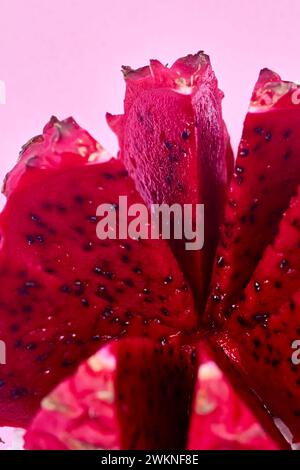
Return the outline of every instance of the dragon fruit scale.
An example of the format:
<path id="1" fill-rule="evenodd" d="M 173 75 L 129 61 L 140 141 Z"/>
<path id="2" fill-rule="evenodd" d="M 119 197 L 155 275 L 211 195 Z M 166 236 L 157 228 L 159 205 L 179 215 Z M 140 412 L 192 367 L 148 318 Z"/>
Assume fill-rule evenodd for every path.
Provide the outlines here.
<path id="1" fill-rule="evenodd" d="M 252 393 L 251 403 L 265 426 L 270 430 L 271 423 L 278 429 L 290 447 L 299 449 L 300 437 L 299 416 L 300 394 L 300 369 L 294 358 L 294 342 L 298 340 L 300 332 L 299 302 L 300 260 L 299 256 L 300 186 L 300 110 L 294 96 L 300 92 L 296 84 L 282 81 L 274 72 L 264 69 L 261 73 L 253 93 L 249 111 L 246 118 L 233 178 L 228 193 L 228 199 L 220 232 L 220 238 L 205 319 L 215 332 L 210 339 L 219 363 L 241 390 Z"/>
<path id="2" fill-rule="evenodd" d="M 122 68 L 126 84 L 126 91 L 124 103 L 124 115 L 113 116 L 108 113 L 107 118 L 109 124 L 118 137 L 120 149 L 120 156 L 141 195 L 148 204 L 190 204 L 205 203 L 205 243 L 202 250 L 187 251 L 184 246 L 185 239 L 171 239 L 171 245 L 188 280 L 194 291 L 197 304 L 200 308 L 204 306 L 210 275 L 211 267 L 217 241 L 217 233 L 224 202 L 227 178 L 231 174 L 233 161 L 228 134 L 222 118 L 221 105 L 222 93 L 218 88 L 217 80 L 212 70 L 209 57 L 202 52 L 179 59 L 169 68 L 154 60 L 150 61 L 150 65 L 136 70 L 126 67 Z"/>
<path id="3" fill-rule="evenodd" d="M 142 202 L 121 161 L 114 159 L 102 162 L 103 152 L 99 145 L 71 119 L 62 121 L 53 118 L 45 128 L 43 135 L 35 138 L 24 147 L 18 163 L 6 179 L 4 190 L 8 200 L 0 217 L 1 248 L 0 253 L 0 335 L 6 346 L 7 363 L 0 368 L 0 381 L 1 425 L 26 426 L 39 407 L 40 400 L 66 376 L 73 373 L 81 361 L 97 351 L 106 341 L 131 336 L 150 337 L 154 342 L 165 344 L 182 333 L 186 334 L 196 329 L 197 317 L 191 292 L 166 241 L 145 239 L 101 240 L 96 235 L 97 215 L 97 206 L 103 202 L 111 204 L 114 211 L 119 212 L 118 195 L 127 195 L 129 204 Z"/>
<path id="4" fill-rule="evenodd" d="M 42 407 L 30 426 L 25 438 L 25 448 L 30 449 L 67 449 L 71 450 L 82 449 L 185 449 L 188 429 L 192 395 L 196 374 L 197 366 L 192 348 L 188 347 L 179 349 L 176 345 L 154 346 L 149 339 L 129 338 L 107 344 L 79 367 L 75 374 L 64 381 L 42 402 Z"/>

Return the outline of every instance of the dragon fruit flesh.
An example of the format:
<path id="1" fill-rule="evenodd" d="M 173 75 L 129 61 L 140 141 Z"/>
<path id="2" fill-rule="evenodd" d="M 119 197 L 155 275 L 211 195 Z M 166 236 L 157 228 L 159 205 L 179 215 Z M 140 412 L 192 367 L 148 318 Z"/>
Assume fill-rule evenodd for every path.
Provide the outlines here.
<path id="1" fill-rule="evenodd" d="M 125 67 L 126 92 L 123 116 L 106 116 L 119 141 L 120 159 L 109 159 L 100 145 L 71 119 L 62 121 L 52 118 L 42 135 L 31 140 L 22 150 L 19 161 L 5 181 L 6 205 L 0 216 L 0 335 L 6 344 L 8 361 L 0 370 L 1 425 L 29 426 L 25 444 L 29 449 L 159 448 L 220 448 L 276 447 L 263 433 L 248 410 L 244 409 L 230 387 L 216 375 L 209 384 L 219 382 L 213 394 L 222 415 L 210 410 L 211 400 L 203 400 L 205 393 L 212 393 L 206 382 L 205 342 L 209 343 L 218 364 L 273 438 L 283 447 L 300 448 L 300 371 L 293 358 L 294 342 L 300 334 L 300 264 L 298 253 L 300 242 L 300 146 L 299 142 L 300 114 L 295 97 L 299 87 L 264 68 L 253 92 L 233 173 L 233 154 L 221 111 L 221 95 L 207 55 L 201 52 L 178 60 L 170 69 L 153 60 L 149 66 L 136 70 Z M 184 250 L 184 240 L 152 240 L 143 238 L 120 240 L 116 236 L 104 241 L 97 237 L 97 206 L 107 202 L 117 219 L 122 216 L 118 203 L 120 196 L 127 196 L 129 203 L 205 204 L 205 242 L 203 251 Z M 193 414 L 189 420 L 197 363 L 194 347 L 197 343 L 200 354 L 200 364 L 194 396 Z M 209 443 L 204 434 L 209 427 L 217 438 Z M 226 393 L 232 409 L 226 405 Z"/>
<path id="2" fill-rule="evenodd" d="M 149 339 L 129 338 L 105 345 L 93 356 L 80 366 L 74 374 L 63 382 L 43 400 L 41 410 L 34 419 L 25 437 L 25 449 L 67 449 L 71 450 L 86 449 L 184 449 L 186 444 L 192 393 L 197 369 L 194 352 L 190 347 L 180 348 L 175 345 L 154 346 Z"/>
<path id="3" fill-rule="evenodd" d="M 123 69 L 126 85 L 126 92 L 124 104 L 124 115 L 114 116 L 107 114 L 108 122 L 119 138 L 120 157 L 123 161 L 138 190 L 148 204 L 193 204 L 205 203 L 205 244 L 203 250 L 187 251 L 184 246 L 185 238 L 172 240 L 171 245 L 187 279 L 195 292 L 197 305 L 203 308 L 210 276 L 210 271 L 217 241 L 217 232 L 224 201 L 226 184 L 233 162 L 227 131 L 222 119 L 221 106 L 222 93 L 219 89 L 207 55 L 201 52 L 177 60 L 169 69 L 156 60 L 152 60 L 149 66 L 134 70 L 129 67 Z"/>
<path id="4" fill-rule="evenodd" d="M 118 213 L 118 196 L 126 195 L 130 204 L 143 202 L 120 161 L 113 159 L 102 163 L 103 152 L 98 144 L 71 119 L 60 121 L 53 118 L 45 128 L 43 135 L 32 140 L 23 150 L 17 165 L 7 177 L 4 190 L 8 198 L 0 219 L 1 247 L 0 254 L 0 324 L 1 338 L 6 344 L 7 364 L 1 365 L 0 381 L 1 425 L 26 426 L 37 410 L 41 399 L 67 375 L 71 374 L 81 361 L 97 351 L 107 340 L 130 336 L 144 336 L 163 344 L 182 333 L 189 333 L 198 326 L 191 293 L 166 241 L 145 239 L 101 240 L 96 235 L 97 218 L 96 213 L 98 205 L 104 202 L 112 205 L 112 210 Z"/>
<path id="5" fill-rule="evenodd" d="M 210 338 L 219 362 L 239 385 L 252 392 L 256 398 L 256 409 L 263 408 L 265 417 L 260 414 L 267 427 L 270 418 L 292 448 L 299 448 L 300 438 L 299 418 L 300 414 L 300 369 L 293 359 L 293 342 L 299 338 L 300 330 L 299 312 L 300 306 L 300 260 L 299 256 L 300 236 L 300 146 L 298 137 L 300 130 L 300 111 L 294 99 L 298 89 L 295 84 L 281 81 L 279 76 L 267 70 L 263 70 L 255 87 L 249 112 L 246 119 L 233 179 L 230 188 L 212 282 L 212 290 L 206 312 L 206 320 L 215 327 L 215 334 Z"/>

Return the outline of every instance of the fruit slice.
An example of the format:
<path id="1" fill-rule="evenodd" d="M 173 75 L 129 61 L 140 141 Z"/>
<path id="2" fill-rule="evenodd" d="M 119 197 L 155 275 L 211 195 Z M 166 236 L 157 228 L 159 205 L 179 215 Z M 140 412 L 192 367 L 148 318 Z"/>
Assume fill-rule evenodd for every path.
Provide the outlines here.
<path id="1" fill-rule="evenodd" d="M 19 162 L 6 181 L 5 189 L 8 199 L 0 218 L 1 249 L 0 254 L 0 339 L 5 342 L 7 363 L 0 368 L 0 394 L 1 412 L 0 421 L 2 425 L 26 425 L 39 405 L 40 400 L 67 375 L 73 372 L 81 360 L 90 356 L 107 340 L 128 335 L 148 336 L 161 343 L 167 343 L 169 336 L 192 331 L 198 324 L 191 293 L 167 243 L 161 240 L 136 239 L 116 240 L 100 240 L 96 234 L 98 206 L 103 203 L 111 204 L 112 212 L 123 220 L 124 215 L 119 208 L 119 196 L 127 196 L 128 207 L 134 203 L 143 203 L 121 162 L 113 159 L 103 163 L 97 162 L 101 154 L 99 145 L 71 119 L 62 122 L 52 119 L 45 129 L 44 135 L 34 139 L 23 151 Z M 142 221 L 141 230 L 148 228 L 146 221 Z"/>
<path id="2" fill-rule="evenodd" d="M 132 338 L 110 343 L 102 348 L 93 356 L 80 366 L 74 375 L 62 382 L 48 397 L 43 400 L 41 409 L 33 421 L 25 437 L 25 448 L 37 450 L 56 449 L 70 450 L 89 449 L 185 449 L 192 393 L 197 366 L 192 348 L 180 349 L 175 344 L 166 346 L 155 346 L 149 340 Z"/>
<path id="3" fill-rule="evenodd" d="M 252 449 L 269 450 L 277 448 L 276 444 L 270 438 L 263 430 L 247 406 L 241 400 L 222 372 L 211 358 L 211 354 L 206 353 L 207 346 L 202 341 L 199 348 L 200 362 L 198 371 L 196 389 L 194 399 L 193 409 L 190 422 L 188 449 L 195 450 L 248 450 Z"/>
<path id="4" fill-rule="evenodd" d="M 231 313 L 239 299 L 242 291 L 249 281 L 264 250 L 272 241 L 277 230 L 279 221 L 289 204 L 291 197 L 295 195 L 300 181 L 300 143 L 298 136 L 300 129 L 300 109 L 296 102 L 299 90 L 295 84 L 282 81 L 278 75 L 264 68 L 261 73 L 253 93 L 249 111 L 245 120 L 242 138 L 239 148 L 234 174 L 231 184 L 218 246 L 209 303 L 207 309 L 208 322 L 220 323 Z"/>
<path id="5" fill-rule="evenodd" d="M 211 267 L 217 241 L 217 232 L 224 203 L 224 193 L 227 180 L 227 165 L 230 174 L 232 161 L 229 147 L 226 162 L 225 149 L 228 145 L 228 138 L 222 118 L 221 109 L 222 94 L 219 89 L 207 55 L 201 52 L 177 60 L 169 69 L 156 60 L 152 60 L 149 66 L 136 70 L 126 67 L 123 70 L 126 83 L 126 91 L 123 116 L 108 115 L 108 122 L 119 138 L 120 156 L 136 184 L 138 190 L 148 204 L 190 204 L 193 208 L 192 220 L 195 228 L 195 205 L 201 203 L 205 205 L 205 244 L 203 250 L 188 251 L 184 245 L 188 238 L 173 239 L 171 245 L 187 278 L 194 290 L 199 306 L 203 306 L 210 277 Z M 203 227 L 203 219 L 199 224 Z M 175 221 L 181 225 L 179 219 Z"/>
<path id="6" fill-rule="evenodd" d="M 226 328 L 237 353 L 233 362 L 241 378 L 260 400 L 268 411 L 274 422 L 288 442 L 294 448 L 300 448 L 300 429 L 299 425 L 300 407 L 300 368 L 299 364 L 300 336 L 300 293 L 299 289 L 300 281 L 300 260 L 299 255 L 300 233 L 300 190 L 297 196 L 293 199 L 280 224 L 278 233 L 272 246 L 267 248 L 250 281 L 243 294 L 243 299 L 226 322 Z M 230 357 L 232 348 L 225 347 L 224 351 Z"/>

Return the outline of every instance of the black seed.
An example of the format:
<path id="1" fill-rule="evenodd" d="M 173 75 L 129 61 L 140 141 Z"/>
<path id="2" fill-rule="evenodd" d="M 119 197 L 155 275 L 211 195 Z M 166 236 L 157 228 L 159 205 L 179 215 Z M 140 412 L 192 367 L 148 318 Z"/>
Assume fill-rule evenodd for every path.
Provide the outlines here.
<path id="1" fill-rule="evenodd" d="M 257 292 L 260 292 L 261 288 L 261 284 L 257 281 L 254 282 L 254 287 Z"/>
<path id="2" fill-rule="evenodd" d="M 163 314 L 163 315 L 168 316 L 170 315 L 170 313 L 168 309 L 164 307 L 163 308 L 162 306 L 161 311 Z"/>
<path id="3" fill-rule="evenodd" d="M 236 173 L 241 174 L 244 172 L 244 168 L 240 166 L 237 166 L 236 169 Z"/>
<path id="4" fill-rule="evenodd" d="M 113 273 L 109 271 L 108 271 L 104 273 L 106 278 L 110 279 L 108 280 L 113 280 L 115 276 L 114 273 Z"/>
<path id="5" fill-rule="evenodd" d="M 196 352 L 194 349 L 191 355 L 191 360 L 193 364 L 196 362 L 197 356 Z"/>
<path id="6" fill-rule="evenodd" d="M 103 173 L 103 178 L 104 178 L 108 180 L 112 180 L 114 179 L 114 175 L 110 173 L 109 173 L 105 172 L 107 173 Z"/>
<path id="7" fill-rule="evenodd" d="M 276 281 L 274 282 L 274 286 L 277 290 L 278 289 L 282 288 L 282 282 L 278 281 Z"/>
<path id="8" fill-rule="evenodd" d="M 171 142 L 167 141 L 165 141 L 164 144 L 167 149 L 170 150 L 172 149 L 173 145 Z"/>
<path id="9" fill-rule="evenodd" d="M 239 152 L 240 156 L 244 157 L 248 156 L 249 152 L 249 149 L 245 148 L 241 148 Z"/>
<path id="10" fill-rule="evenodd" d="M 92 341 L 95 341 L 96 342 L 100 340 L 101 339 L 100 335 L 96 334 L 98 335 L 93 335 L 92 337 Z"/>
<path id="11" fill-rule="evenodd" d="M 181 136 L 183 140 L 187 140 L 188 139 L 190 135 L 190 131 L 188 130 L 184 130 L 181 135 Z"/>
<path id="12" fill-rule="evenodd" d="M 96 223 L 97 221 L 97 217 L 95 216 L 88 216 L 88 221 L 92 223 Z"/>
<path id="13" fill-rule="evenodd" d="M 169 174 L 168 176 L 166 176 L 165 180 L 168 185 L 170 186 L 172 182 L 172 178 Z"/>
<path id="14" fill-rule="evenodd" d="M 254 346 L 256 347 L 260 347 L 262 344 L 259 338 L 254 338 L 253 341 Z"/>
<path id="15" fill-rule="evenodd" d="M 243 183 L 244 179 L 242 176 L 237 176 L 236 179 L 238 185 L 241 185 Z"/>
<path id="16" fill-rule="evenodd" d="M 84 251 L 91 251 L 93 248 L 93 243 L 90 241 L 85 244 L 83 246 Z"/>
<path id="17" fill-rule="evenodd" d="M 269 318 L 269 313 L 258 313 L 253 316 L 253 320 L 258 323 L 264 325 L 262 326 L 267 326 L 267 322 Z"/>
<path id="18" fill-rule="evenodd" d="M 221 301 L 221 297 L 222 296 L 218 295 L 214 294 L 216 295 L 212 295 L 212 297 L 211 297 L 213 302 L 218 303 Z"/>
<path id="19" fill-rule="evenodd" d="M 113 313 L 113 311 L 112 307 L 108 306 L 103 310 L 102 315 L 102 317 L 106 319 L 111 317 Z"/>
<path id="20" fill-rule="evenodd" d="M 74 360 L 66 359 L 64 359 L 61 364 L 62 366 L 62 367 L 66 368 L 71 366 L 74 365 Z"/>
<path id="21" fill-rule="evenodd" d="M 74 200 L 77 204 L 82 205 L 84 203 L 84 199 L 83 196 L 79 195 L 76 195 L 74 198 Z"/>
<path id="22" fill-rule="evenodd" d="M 44 243 L 44 239 L 43 235 L 36 235 L 36 237 L 35 237 L 37 242 L 42 243 Z"/>
<path id="23" fill-rule="evenodd" d="M 43 270 L 49 274 L 51 274 L 55 273 L 55 270 L 54 269 L 50 267 L 47 267 Z"/>
<path id="24" fill-rule="evenodd" d="M 5 385 L 5 381 L 1 379 L 0 380 L 0 388 L 4 387 Z"/>
<path id="25" fill-rule="evenodd" d="M 262 174 L 258 176 L 258 180 L 261 182 L 265 180 L 266 178 L 264 174 Z"/>
<path id="26" fill-rule="evenodd" d="M 165 285 L 169 284 L 173 281 L 173 277 L 170 275 L 164 278 L 164 283 Z"/>
<path id="27" fill-rule="evenodd" d="M 36 361 L 39 363 L 43 362 L 48 359 L 49 355 L 48 353 L 44 353 L 44 354 L 39 355 L 36 357 Z"/>
<path id="28" fill-rule="evenodd" d="M 29 350 L 33 350 L 37 348 L 37 344 L 35 343 L 29 343 L 26 345 L 26 349 Z"/>
<path id="29" fill-rule="evenodd" d="M 271 364 L 273 368 L 277 367 L 280 363 L 280 360 L 278 359 L 273 359 L 271 362 Z"/>
<path id="30" fill-rule="evenodd" d="M 132 319 L 133 317 L 133 313 L 130 311 L 126 311 L 125 313 L 125 317 L 128 319 Z"/>
<path id="31" fill-rule="evenodd" d="M 34 242 L 35 241 L 33 236 L 31 235 L 27 235 L 26 237 L 27 243 L 29 246 L 33 244 Z"/>
<path id="32" fill-rule="evenodd" d="M 265 135 L 265 139 L 268 143 L 272 138 L 272 134 L 269 130 Z"/>
<path id="33" fill-rule="evenodd" d="M 150 294 L 151 293 L 150 289 L 146 288 L 144 288 L 143 291 L 144 294 Z"/>
<path id="34" fill-rule="evenodd" d="M 165 337 L 161 337 L 160 340 L 160 344 L 163 346 L 167 344 L 168 342 L 167 338 Z"/>
<path id="35" fill-rule="evenodd" d="M 288 150 L 284 153 L 283 158 L 285 161 L 289 159 L 290 159 L 290 158 L 292 154 L 293 153 L 289 150 Z"/>
<path id="36" fill-rule="evenodd" d="M 85 307 L 89 307 L 90 305 L 89 301 L 85 298 L 82 298 L 81 300 L 81 304 Z"/>
<path id="37" fill-rule="evenodd" d="M 14 344 L 15 348 L 18 348 L 22 346 L 23 342 L 21 339 L 18 339 Z"/>
<path id="38" fill-rule="evenodd" d="M 15 323 L 16 324 L 12 324 L 10 327 L 10 329 L 12 332 L 16 332 L 20 330 L 20 325 Z"/>
<path id="39" fill-rule="evenodd" d="M 134 287 L 134 282 L 130 279 L 126 279 L 122 282 L 127 286 L 130 287 Z"/>
<path id="40" fill-rule="evenodd" d="M 70 293 L 71 291 L 70 287 L 67 285 L 65 284 L 60 287 L 60 291 L 63 293 Z"/>
<path id="41" fill-rule="evenodd" d="M 60 204 L 57 204 L 56 207 L 57 211 L 61 213 L 62 214 L 67 212 L 67 208 L 64 206 Z"/>
<path id="42" fill-rule="evenodd" d="M 34 214 L 30 214 L 30 217 L 33 222 L 40 223 L 41 220 L 39 216 Z"/>
<path id="43" fill-rule="evenodd" d="M 289 138 L 291 134 L 291 130 L 289 129 L 285 131 L 284 131 L 283 135 L 284 139 L 288 139 Z"/>
<path id="44" fill-rule="evenodd" d="M 28 395 L 28 389 L 24 387 L 18 387 L 14 389 L 12 389 L 10 394 L 13 399 L 15 399 L 23 397 L 27 395 Z"/>
<path id="45" fill-rule="evenodd" d="M 223 268 L 225 265 L 225 261 L 223 256 L 219 256 L 217 259 L 217 266 L 221 268 Z"/>
<path id="46" fill-rule="evenodd" d="M 255 352 L 257 351 L 252 351 L 252 355 L 255 360 L 258 361 L 259 359 L 259 357 L 257 353 Z"/>
<path id="47" fill-rule="evenodd" d="M 32 311 L 33 310 L 31 305 L 23 305 L 22 309 L 24 313 L 31 313 Z"/>
<path id="48" fill-rule="evenodd" d="M 82 228 L 84 227 L 77 226 L 72 228 L 74 229 L 73 230 L 80 235 L 84 235 L 85 233 L 84 229 Z"/>
<path id="49" fill-rule="evenodd" d="M 286 259 L 282 259 L 280 262 L 279 266 L 280 268 L 281 269 L 285 271 L 287 271 L 289 268 L 289 264 L 287 260 Z"/>
<path id="50" fill-rule="evenodd" d="M 142 269 L 139 267 L 135 267 L 131 270 L 137 274 L 142 274 Z"/>
<path id="51" fill-rule="evenodd" d="M 123 263 L 127 264 L 129 262 L 129 258 L 128 255 L 122 255 L 122 259 L 121 257 Z"/>
<path id="52" fill-rule="evenodd" d="M 248 327 L 249 326 L 249 322 L 240 315 L 237 317 L 237 321 L 241 326 L 245 327 Z"/>
<path id="53" fill-rule="evenodd" d="M 97 275 L 103 275 L 104 273 L 101 267 L 99 266 L 95 266 L 94 271 Z"/>
<path id="54" fill-rule="evenodd" d="M 295 303 L 293 299 L 291 299 L 290 302 L 289 307 L 290 305 L 290 310 L 294 311 L 295 309 Z"/>
<path id="55" fill-rule="evenodd" d="M 255 133 L 261 135 L 263 132 L 263 128 L 261 127 L 256 127 L 254 130 Z"/>

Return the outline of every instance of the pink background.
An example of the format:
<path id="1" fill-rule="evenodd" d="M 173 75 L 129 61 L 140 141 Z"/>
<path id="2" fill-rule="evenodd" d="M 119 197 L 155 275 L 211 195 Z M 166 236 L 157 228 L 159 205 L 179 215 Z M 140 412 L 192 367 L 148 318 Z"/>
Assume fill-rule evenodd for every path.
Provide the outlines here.
<path id="1" fill-rule="evenodd" d="M 266 66 L 277 70 L 285 79 L 300 80 L 299 40 L 300 2 L 296 0 L 187 0 L 108 0 L 0 0 L 0 79 L 5 80 L 7 91 L 7 104 L 0 106 L 0 177 L 12 166 L 23 143 L 39 132 L 53 113 L 61 118 L 72 115 L 111 151 L 116 152 L 116 140 L 106 125 L 104 115 L 106 111 L 121 112 L 124 87 L 120 69 L 121 64 L 128 64 L 135 67 L 146 63 L 149 58 L 157 58 L 164 62 L 172 62 L 179 56 L 202 49 L 210 54 L 221 87 L 225 93 L 224 106 L 224 115 L 235 145 L 239 139 L 242 123 L 252 88 L 260 68 Z"/>

